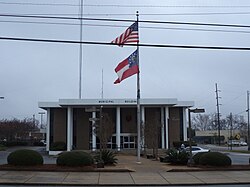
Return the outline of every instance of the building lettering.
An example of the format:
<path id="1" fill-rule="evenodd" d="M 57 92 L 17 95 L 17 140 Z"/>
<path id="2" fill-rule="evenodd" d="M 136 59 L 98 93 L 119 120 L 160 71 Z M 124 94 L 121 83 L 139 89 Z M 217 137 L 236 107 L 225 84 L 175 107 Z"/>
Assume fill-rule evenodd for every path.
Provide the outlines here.
<path id="1" fill-rule="evenodd" d="M 136 100 L 125 100 L 125 103 L 136 103 Z"/>
<path id="2" fill-rule="evenodd" d="M 99 103 L 114 103 L 114 101 L 112 100 L 99 100 Z"/>

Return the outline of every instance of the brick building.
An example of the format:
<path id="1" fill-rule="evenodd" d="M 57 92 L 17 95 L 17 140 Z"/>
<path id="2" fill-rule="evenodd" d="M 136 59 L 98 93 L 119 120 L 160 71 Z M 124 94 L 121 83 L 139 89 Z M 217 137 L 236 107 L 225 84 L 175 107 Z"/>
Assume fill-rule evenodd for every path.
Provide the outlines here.
<path id="1" fill-rule="evenodd" d="M 95 121 L 90 120 L 99 116 L 99 108 L 102 107 L 102 111 L 108 114 L 112 120 L 114 125 L 114 132 L 108 144 L 109 148 L 118 150 L 127 149 L 135 149 L 137 146 L 137 107 L 136 99 L 59 99 L 59 102 L 39 102 L 39 107 L 47 111 L 47 131 L 46 135 L 47 145 L 46 150 L 49 151 L 52 142 L 62 141 L 67 144 L 67 152 L 73 149 L 84 150 L 91 150 L 95 151 L 99 146 L 99 140 L 94 132 L 95 124 L 94 126 Z M 161 127 L 159 134 L 159 148 L 167 149 L 172 146 L 173 141 L 187 140 L 187 120 L 186 116 L 187 112 L 187 108 L 192 106 L 195 104 L 190 101 L 178 101 L 177 99 L 169 98 L 165 98 L 161 99 L 140 99 L 142 127 L 144 126 L 150 118 L 159 119 Z M 147 146 L 147 139 L 142 132 L 141 147 Z"/>

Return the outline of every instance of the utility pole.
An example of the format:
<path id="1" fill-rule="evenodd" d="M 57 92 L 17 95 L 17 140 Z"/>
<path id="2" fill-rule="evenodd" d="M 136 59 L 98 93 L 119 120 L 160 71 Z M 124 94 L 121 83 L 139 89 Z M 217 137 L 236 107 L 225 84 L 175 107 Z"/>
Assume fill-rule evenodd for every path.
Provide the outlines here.
<path id="1" fill-rule="evenodd" d="M 230 146 L 230 150 L 232 150 L 232 123 L 233 125 L 232 120 L 232 113 L 230 113 L 230 138 L 231 142 Z"/>
<path id="2" fill-rule="evenodd" d="M 33 114 L 33 124 L 35 128 L 35 114 Z"/>
<path id="3" fill-rule="evenodd" d="M 247 139 L 248 151 L 250 151 L 250 134 L 249 119 L 249 91 L 247 91 L 247 122 L 248 132 L 247 136 L 248 134 Z"/>
<path id="4" fill-rule="evenodd" d="M 216 94 L 216 99 L 217 113 L 217 117 L 218 131 L 218 144 L 220 147 L 220 115 L 219 104 L 220 106 L 219 102 L 219 98 L 222 98 L 218 96 L 220 95 L 217 93 L 221 91 L 219 89 L 218 91 L 217 83 L 215 84 L 216 88 L 216 92 L 215 90 Z"/>

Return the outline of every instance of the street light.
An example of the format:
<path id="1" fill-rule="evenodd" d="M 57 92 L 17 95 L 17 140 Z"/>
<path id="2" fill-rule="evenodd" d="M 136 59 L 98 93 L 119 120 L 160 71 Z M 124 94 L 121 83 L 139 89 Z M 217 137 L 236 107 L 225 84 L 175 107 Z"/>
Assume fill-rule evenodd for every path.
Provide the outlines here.
<path id="1" fill-rule="evenodd" d="M 4 99 L 3 95 L 2 97 L 1 95 L 0 99 Z"/>
<path id="2" fill-rule="evenodd" d="M 205 111 L 205 109 L 201 109 L 195 108 L 197 109 L 188 109 L 188 113 L 189 127 L 189 155 L 188 166 L 192 166 L 194 163 L 192 156 L 192 145 L 191 132 L 192 134 L 191 127 L 191 113 L 204 113 Z"/>

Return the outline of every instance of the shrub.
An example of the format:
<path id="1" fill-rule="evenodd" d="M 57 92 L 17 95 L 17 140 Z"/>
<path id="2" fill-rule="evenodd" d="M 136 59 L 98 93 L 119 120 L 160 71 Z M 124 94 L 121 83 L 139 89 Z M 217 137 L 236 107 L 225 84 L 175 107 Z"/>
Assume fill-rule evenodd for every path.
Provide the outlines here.
<path id="1" fill-rule="evenodd" d="M 43 164 L 43 158 L 40 153 L 37 152 L 37 151 L 25 149 L 20 149 L 22 150 L 17 150 L 13 152 L 8 155 L 7 160 L 8 164 L 12 165 L 23 166 L 41 165 Z"/>
<path id="2" fill-rule="evenodd" d="M 4 145 L 0 144 L 0 151 L 5 151 L 7 149 Z"/>
<path id="3" fill-rule="evenodd" d="M 98 162 L 102 161 L 104 164 L 105 165 L 109 165 L 116 164 L 117 162 L 116 154 L 113 152 L 109 150 L 101 150 L 103 151 L 96 153 L 98 154 L 94 156 L 96 157 L 94 157 L 97 162 Z M 99 159 L 101 158 L 102 160 Z"/>
<path id="4" fill-rule="evenodd" d="M 61 141 L 57 142 L 53 142 L 50 147 L 50 150 L 53 151 L 62 151 L 66 150 L 66 143 L 64 142 L 59 142 Z"/>
<path id="5" fill-rule="evenodd" d="M 185 165 L 187 164 L 189 155 L 186 151 L 179 151 L 175 149 L 171 149 L 167 150 L 166 154 L 166 158 L 167 162 L 174 164 Z"/>
<path id="6" fill-rule="evenodd" d="M 64 152 L 58 156 L 57 160 L 56 161 L 57 165 L 64 166 L 88 166 L 93 164 L 93 157 L 88 153 L 81 151 L 73 151 L 69 152 Z"/>
<path id="7" fill-rule="evenodd" d="M 202 152 L 195 154 L 193 157 L 194 163 L 197 165 L 201 164 L 199 162 L 201 156 L 207 153 L 208 152 Z"/>
<path id="8" fill-rule="evenodd" d="M 222 153 L 216 152 L 210 152 L 205 154 L 204 154 L 200 157 L 199 162 L 199 164 L 203 165 L 214 166 L 230 166 L 232 162 L 230 158 L 226 155 Z"/>

